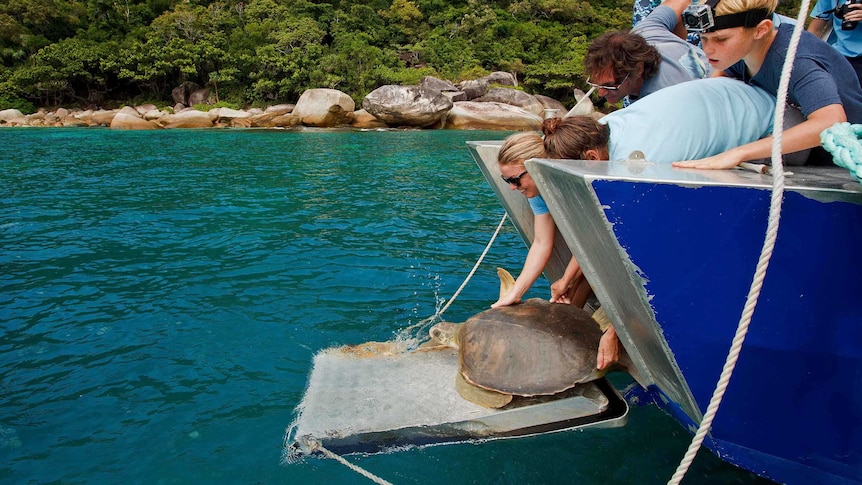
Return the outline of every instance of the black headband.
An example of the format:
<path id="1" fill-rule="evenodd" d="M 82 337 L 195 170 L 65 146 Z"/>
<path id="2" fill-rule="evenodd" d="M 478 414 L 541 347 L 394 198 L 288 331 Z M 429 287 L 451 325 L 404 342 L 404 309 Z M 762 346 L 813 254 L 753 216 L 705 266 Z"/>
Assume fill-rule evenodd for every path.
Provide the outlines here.
<path id="1" fill-rule="evenodd" d="M 771 18 L 771 12 L 766 9 L 754 9 L 732 14 L 714 16 L 714 26 L 705 32 L 711 32 L 724 29 L 736 27 L 744 27 L 748 28 L 757 26 L 763 20 Z"/>
<path id="2" fill-rule="evenodd" d="M 702 4 L 692 4 L 685 9 L 682 14 L 682 20 L 687 30 L 702 33 L 736 27 L 754 27 L 764 20 L 771 18 L 772 14 L 770 10 L 763 8 L 752 9 L 741 12 L 719 16 L 715 15 L 715 7 L 721 0 L 708 0 Z"/>

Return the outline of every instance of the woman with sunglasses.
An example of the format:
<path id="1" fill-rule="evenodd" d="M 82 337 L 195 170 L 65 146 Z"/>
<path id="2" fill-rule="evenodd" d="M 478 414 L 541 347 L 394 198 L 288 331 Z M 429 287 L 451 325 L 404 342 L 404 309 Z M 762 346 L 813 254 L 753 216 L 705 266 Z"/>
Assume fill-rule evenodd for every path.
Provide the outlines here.
<path id="1" fill-rule="evenodd" d="M 504 181 L 508 183 L 512 190 L 517 190 L 527 198 L 534 215 L 534 238 L 523 267 L 511 291 L 494 303 L 492 307 L 507 306 L 518 302 L 540 276 L 549 260 L 553 249 L 556 226 L 534 182 L 524 166 L 525 161 L 532 158 L 547 158 L 541 134 L 533 132 L 525 132 L 509 136 L 505 141 L 498 155 L 498 163 Z M 577 262 L 573 257 L 562 278 L 551 285 L 551 302 L 570 303 L 583 308 L 591 289 L 584 278 Z"/>
<path id="2" fill-rule="evenodd" d="M 510 184 L 511 190 L 517 190 L 527 197 L 534 215 L 534 238 L 523 267 L 512 290 L 494 303 L 492 307 L 506 306 L 519 302 L 528 289 L 532 286 L 544 269 L 552 253 L 556 226 L 536 186 L 524 165 L 525 160 L 536 158 L 548 158 L 542 136 L 534 132 L 526 132 L 508 136 L 498 154 L 498 162 L 503 180 Z M 591 288 L 585 278 L 576 259 L 572 257 L 562 277 L 551 285 L 551 302 L 574 305 L 582 308 L 591 292 Z M 596 364 L 598 369 L 603 369 L 619 359 L 621 345 L 613 327 L 609 326 L 605 331 L 599 345 Z"/>

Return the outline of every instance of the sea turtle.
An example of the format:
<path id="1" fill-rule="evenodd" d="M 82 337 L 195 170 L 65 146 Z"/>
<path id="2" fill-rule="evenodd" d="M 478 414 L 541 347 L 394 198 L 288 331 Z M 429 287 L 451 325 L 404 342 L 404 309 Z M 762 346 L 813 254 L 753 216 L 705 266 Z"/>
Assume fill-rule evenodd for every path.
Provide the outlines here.
<path id="1" fill-rule="evenodd" d="M 585 311 L 572 305 L 553 303 L 536 297 L 518 304 L 486 310 L 471 317 L 464 323 L 441 322 L 430 329 L 432 341 L 458 349 L 459 369 L 456 379 L 456 388 L 461 396 L 470 401 L 486 407 L 499 408 L 511 402 L 513 395 L 524 396 L 549 395 L 564 391 L 578 384 L 600 378 L 608 371 L 596 369 L 597 350 L 602 333 L 596 321 Z M 502 268 L 498 268 L 501 284 L 501 296 L 515 283 L 513 277 Z"/>

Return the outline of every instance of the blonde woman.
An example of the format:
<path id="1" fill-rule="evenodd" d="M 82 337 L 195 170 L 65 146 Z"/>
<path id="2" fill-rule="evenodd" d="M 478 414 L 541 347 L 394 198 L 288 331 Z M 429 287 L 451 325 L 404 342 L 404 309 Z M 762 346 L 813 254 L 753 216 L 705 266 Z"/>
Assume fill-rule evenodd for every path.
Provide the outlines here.
<path id="1" fill-rule="evenodd" d="M 503 178 L 509 185 L 511 190 L 517 190 L 527 198 L 534 215 L 534 239 L 522 268 L 511 291 L 494 303 L 492 307 L 506 306 L 519 302 L 523 296 L 535 282 L 544 270 L 552 254 L 556 227 L 552 217 L 533 180 L 524 165 L 525 161 L 532 158 L 547 158 L 542 137 L 539 133 L 525 132 L 508 136 L 498 154 L 498 162 Z M 582 308 L 590 292 L 590 288 L 585 279 L 576 260 L 572 258 L 562 278 L 552 284 L 551 302 L 569 303 Z"/>

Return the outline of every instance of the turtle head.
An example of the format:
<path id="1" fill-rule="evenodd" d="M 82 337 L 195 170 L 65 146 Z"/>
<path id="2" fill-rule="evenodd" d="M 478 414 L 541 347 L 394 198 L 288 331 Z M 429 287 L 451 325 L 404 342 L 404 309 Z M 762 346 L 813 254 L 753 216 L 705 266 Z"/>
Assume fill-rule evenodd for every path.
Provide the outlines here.
<path id="1" fill-rule="evenodd" d="M 457 334 L 458 324 L 447 322 L 440 322 L 432 327 L 429 331 L 430 337 L 439 344 L 458 349 Z"/>

